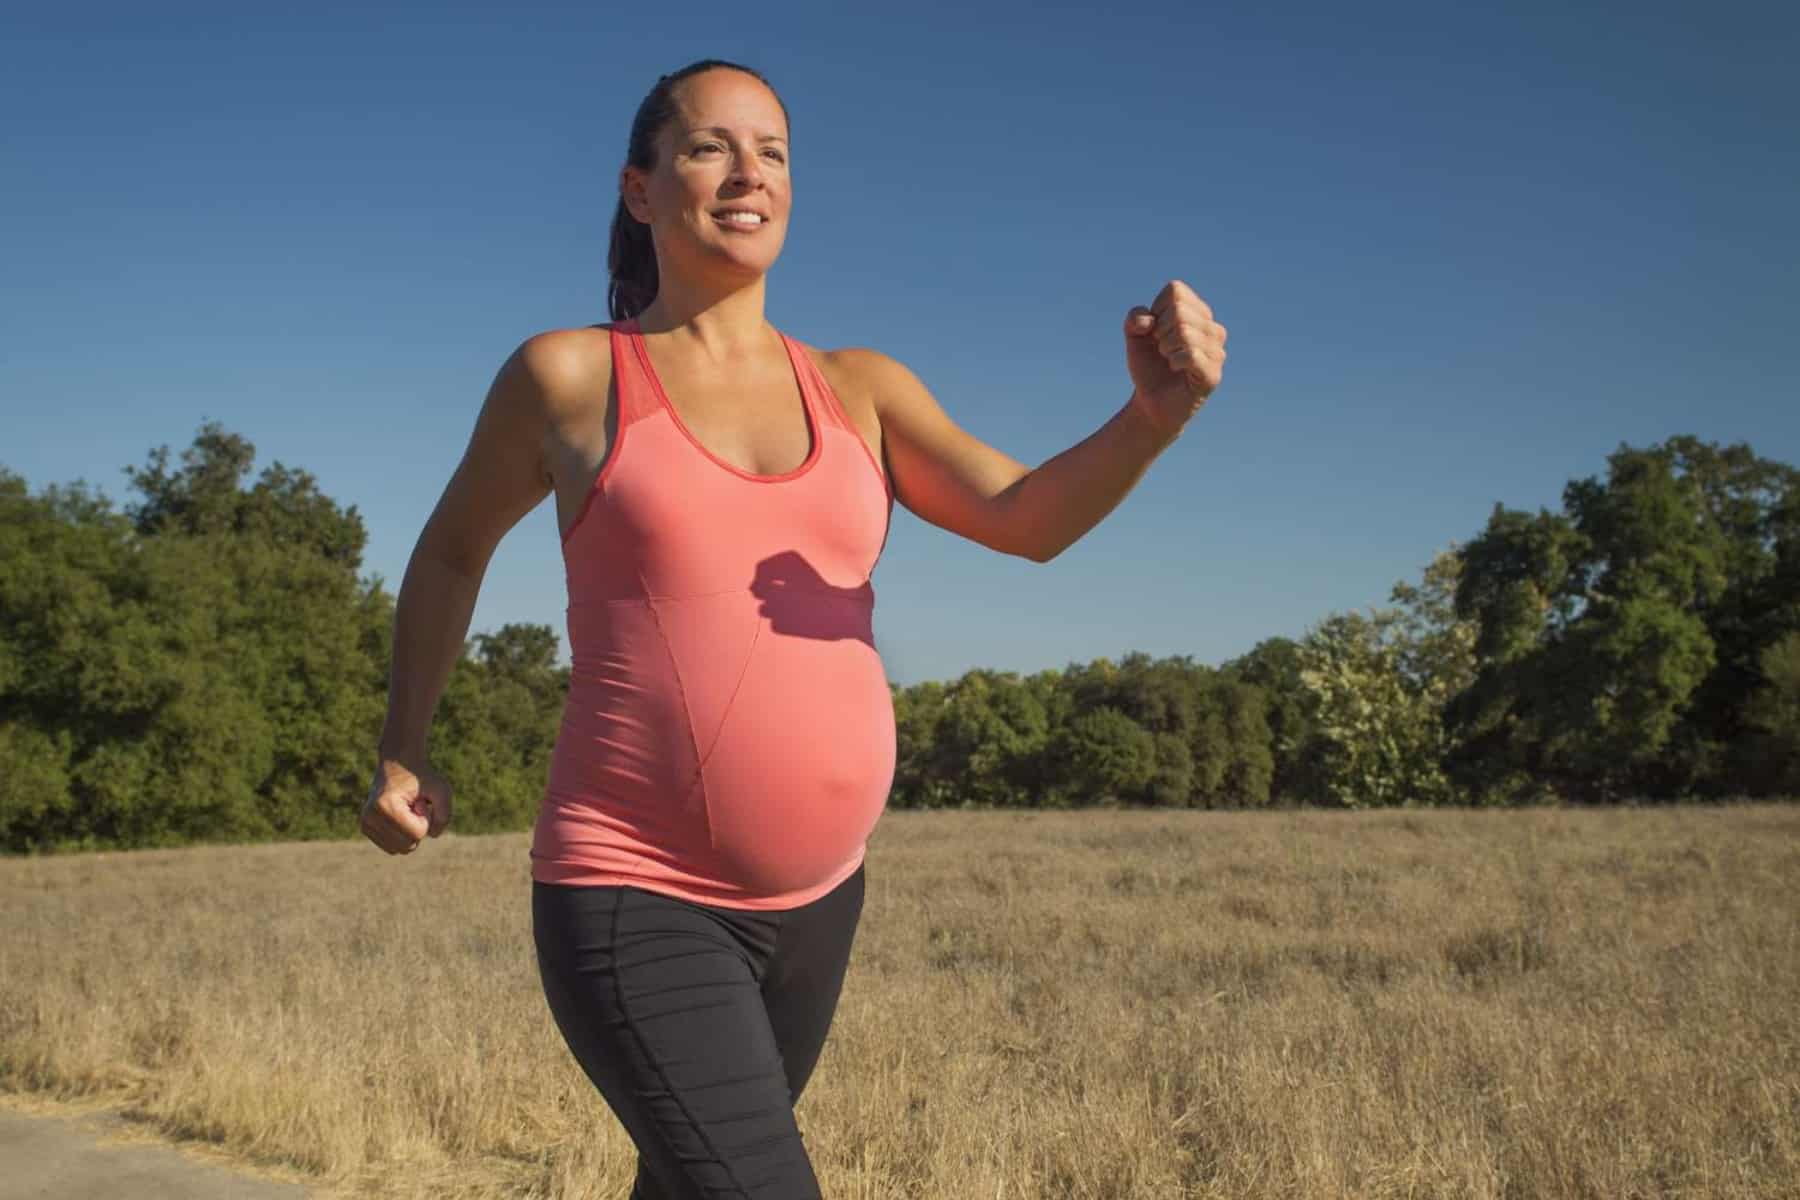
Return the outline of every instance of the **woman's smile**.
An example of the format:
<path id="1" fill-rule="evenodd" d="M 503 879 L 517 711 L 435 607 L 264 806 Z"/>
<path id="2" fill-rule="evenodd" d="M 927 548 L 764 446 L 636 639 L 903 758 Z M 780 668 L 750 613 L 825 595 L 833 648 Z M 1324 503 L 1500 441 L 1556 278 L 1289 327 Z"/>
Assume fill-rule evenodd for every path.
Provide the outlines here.
<path id="1" fill-rule="evenodd" d="M 768 220 L 759 214 L 741 213 L 727 213 L 723 214 L 714 214 L 714 220 L 723 227 L 742 232 L 753 232 L 766 226 Z"/>

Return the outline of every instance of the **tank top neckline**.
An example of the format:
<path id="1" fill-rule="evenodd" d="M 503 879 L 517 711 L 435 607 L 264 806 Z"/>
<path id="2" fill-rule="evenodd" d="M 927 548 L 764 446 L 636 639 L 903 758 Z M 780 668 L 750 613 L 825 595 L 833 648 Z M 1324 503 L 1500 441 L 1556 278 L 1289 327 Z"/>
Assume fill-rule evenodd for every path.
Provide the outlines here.
<path id="1" fill-rule="evenodd" d="M 802 400 L 803 418 L 807 426 L 810 442 L 809 452 L 800 464 L 788 471 L 774 474 L 760 474 L 746 470 L 724 459 L 707 448 L 688 427 L 672 404 L 649 356 L 636 317 L 618 323 L 613 327 L 628 340 L 656 399 L 673 424 L 693 447 L 714 464 L 740 478 L 753 483 L 778 483 L 792 481 L 809 473 L 821 457 L 825 441 L 823 423 L 819 417 L 812 388 L 798 359 L 796 346 L 785 333 L 777 329 Z"/>

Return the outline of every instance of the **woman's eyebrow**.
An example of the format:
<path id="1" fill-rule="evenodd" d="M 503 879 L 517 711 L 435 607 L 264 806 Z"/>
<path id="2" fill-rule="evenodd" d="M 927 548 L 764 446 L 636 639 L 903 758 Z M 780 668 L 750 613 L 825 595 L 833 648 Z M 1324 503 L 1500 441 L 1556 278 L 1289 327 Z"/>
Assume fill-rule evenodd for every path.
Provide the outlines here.
<path id="1" fill-rule="evenodd" d="M 730 130 L 723 126 L 714 126 L 706 127 L 696 127 L 688 130 L 688 136 L 693 136 L 702 133 L 715 133 L 729 135 Z M 778 135 L 766 134 L 759 135 L 758 140 L 763 142 L 778 141 L 787 141 L 787 139 Z"/>

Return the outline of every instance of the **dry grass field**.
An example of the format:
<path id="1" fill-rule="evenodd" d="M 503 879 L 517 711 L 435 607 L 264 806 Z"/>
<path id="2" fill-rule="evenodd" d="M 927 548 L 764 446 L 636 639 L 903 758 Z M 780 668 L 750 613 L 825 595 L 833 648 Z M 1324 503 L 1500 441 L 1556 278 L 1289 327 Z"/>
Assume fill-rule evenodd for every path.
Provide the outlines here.
<path id="1" fill-rule="evenodd" d="M 870 844 L 865 911 L 837 1020 L 798 1114 L 830 1200 L 1226 1197 L 1800 1197 L 1800 806 L 1593 811 L 1301 813 L 887 813 Z M 0 1091 L 121 1100 L 169 1137 L 203 1139 L 239 1156 L 316 1173 L 321 1196 L 623 1198 L 635 1152 L 559 1039 L 540 992 L 530 934 L 527 835 L 447 836 L 397 860 L 360 841 L 0 860 Z"/>

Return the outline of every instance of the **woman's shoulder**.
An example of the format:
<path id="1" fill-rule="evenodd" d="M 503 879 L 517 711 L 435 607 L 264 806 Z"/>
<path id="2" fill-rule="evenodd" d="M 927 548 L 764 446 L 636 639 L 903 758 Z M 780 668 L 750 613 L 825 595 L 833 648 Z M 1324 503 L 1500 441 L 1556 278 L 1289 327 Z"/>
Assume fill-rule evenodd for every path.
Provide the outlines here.
<path id="1" fill-rule="evenodd" d="M 897 360 L 879 350 L 864 345 L 856 345 L 827 350 L 813 350 L 815 361 L 827 362 L 836 370 L 850 376 L 865 377 L 877 375 L 898 365 Z"/>
<path id="2" fill-rule="evenodd" d="M 520 350 L 544 366 L 562 370 L 589 368 L 596 364 L 609 364 L 611 359 L 611 322 L 589 326 L 554 328 L 533 334 L 523 340 Z"/>
<path id="3" fill-rule="evenodd" d="M 535 333 L 524 339 L 512 355 L 530 375 L 552 409 L 560 402 L 582 403 L 597 393 L 605 395 L 612 368 L 610 325 L 556 328 Z"/>
<path id="4" fill-rule="evenodd" d="M 898 363 L 886 354 L 870 347 L 858 345 L 826 349 L 800 343 L 834 388 L 862 392 Z"/>
<path id="5" fill-rule="evenodd" d="M 916 378 L 905 364 L 885 353 L 872 347 L 857 345 L 819 352 L 819 361 L 830 363 L 828 367 L 822 367 L 828 380 L 841 395 L 858 397 L 859 402 L 879 411 L 878 398 L 894 392 L 896 379 L 910 381 Z"/>

